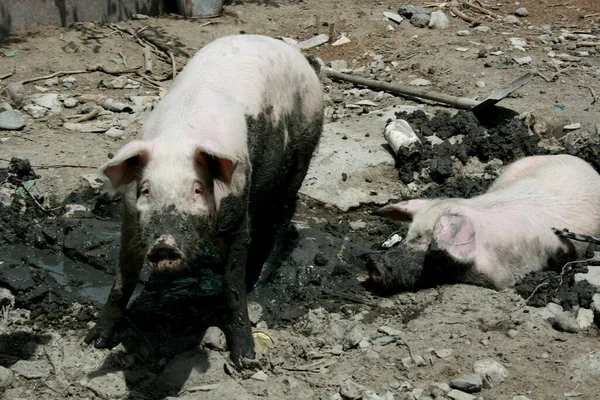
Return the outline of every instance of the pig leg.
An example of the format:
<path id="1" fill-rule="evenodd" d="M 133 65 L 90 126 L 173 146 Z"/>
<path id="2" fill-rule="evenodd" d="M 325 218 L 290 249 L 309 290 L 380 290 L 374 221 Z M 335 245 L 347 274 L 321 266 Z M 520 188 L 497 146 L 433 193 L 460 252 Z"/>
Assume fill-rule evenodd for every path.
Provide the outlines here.
<path id="1" fill-rule="evenodd" d="M 227 309 L 222 326 L 230 351 L 231 360 L 238 366 L 243 366 L 244 359 L 253 359 L 255 355 L 250 321 L 248 314 L 246 290 L 246 270 L 249 240 L 249 225 L 244 205 L 248 202 L 244 200 L 248 196 L 229 196 L 222 200 L 222 205 L 219 211 L 219 219 L 229 221 L 228 226 L 220 227 L 221 234 L 225 235 L 227 251 L 223 282 L 223 293 Z M 238 223 L 230 223 L 234 221 Z"/>
<path id="2" fill-rule="evenodd" d="M 121 231 L 121 245 L 119 261 L 116 278 L 109 295 L 106 303 L 101 311 L 95 326 L 88 332 L 84 340 L 88 344 L 93 341 L 96 348 L 109 348 L 114 347 L 113 337 L 114 331 L 117 325 L 121 320 L 128 302 L 136 286 L 144 260 L 144 256 L 140 245 L 135 211 L 128 210 L 126 203 L 123 223 Z"/>

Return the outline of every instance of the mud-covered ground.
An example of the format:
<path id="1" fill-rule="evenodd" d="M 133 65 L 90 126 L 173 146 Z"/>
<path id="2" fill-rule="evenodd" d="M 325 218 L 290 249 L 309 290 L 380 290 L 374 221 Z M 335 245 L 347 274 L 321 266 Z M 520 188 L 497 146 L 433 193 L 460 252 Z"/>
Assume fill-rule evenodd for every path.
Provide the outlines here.
<path id="1" fill-rule="evenodd" d="M 531 274 L 511 290 L 501 292 L 465 285 L 448 285 L 384 297 L 370 291 L 364 255 L 381 250 L 380 244 L 396 231 L 403 237 L 408 227 L 370 214 L 378 207 L 371 203 L 343 212 L 330 204 L 300 195 L 298 211 L 284 247 L 282 264 L 269 281 L 251 292 L 251 316 L 262 351 L 256 368 L 239 372 L 229 364 L 223 338 L 213 327 L 219 315 L 221 277 L 202 270 L 160 276 L 145 270 L 120 332 L 121 345 L 112 350 L 98 350 L 82 342 L 111 286 L 118 255 L 120 202 L 105 195 L 91 173 L 125 142 L 135 137 L 152 101 L 169 87 L 170 59 L 156 60 L 150 81 L 132 73 L 129 88 L 109 88 L 115 76 L 97 71 L 24 84 L 23 103 L 14 107 L 23 111 L 26 127 L 17 131 L 0 131 L 0 389 L 4 399 L 96 398 L 319 399 L 468 399 L 464 393 L 450 392 L 447 384 L 484 399 L 510 399 L 520 395 L 531 399 L 594 398 L 600 397 L 600 336 L 596 324 L 586 323 L 595 286 L 574 276 L 596 268 L 593 260 L 560 270 Z M 204 20 L 187 21 L 174 16 L 118 23 L 120 28 L 144 29 L 174 51 L 178 67 L 199 47 L 217 37 L 242 31 L 303 39 L 329 31 L 328 24 L 335 23 L 335 39 L 343 32 L 352 42 L 338 47 L 327 45 L 306 51 L 327 61 L 345 60 L 358 74 L 406 83 L 420 77 L 429 80 L 432 88 L 457 95 L 484 98 L 494 89 L 527 72 L 541 73 L 487 116 L 383 94 L 324 79 L 328 122 L 360 123 L 371 113 L 392 112 L 393 117 L 406 119 L 424 141 L 418 151 L 398 155 L 393 173 L 387 168 L 372 165 L 369 175 L 396 199 L 424 196 L 473 196 L 483 192 L 506 164 L 524 155 L 566 153 L 580 156 L 599 169 L 599 106 L 591 95 L 599 90 L 600 60 L 594 50 L 582 57 L 577 42 L 598 40 L 598 5 L 582 0 L 544 8 L 537 1 L 501 2 L 489 9 L 505 17 L 524 5 L 530 12 L 517 26 L 478 15 L 491 31 L 478 33 L 462 20 L 452 17 L 447 31 L 416 28 L 405 20 L 398 26 L 383 18 L 382 11 L 398 11 L 395 2 L 310 1 L 236 4 L 207 26 Z M 0 40 L 0 64 L 0 74 L 16 71 L 0 83 L 0 89 L 24 79 L 101 64 L 113 71 L 142 65 L 142 50 L 137 41 L 117 29 L 103 24 L 82 23 L 68 29 L 45 29 Z M 98 118 L 80 122 L 99 130 L 108 124 L 120 130 L 114 135 L 74 130 L 67 123 L 96 109 L 81 99 L 84 94 L 103 94 L 132 105 L 133 113 L 99 112 Z M 44 111 L 29 108 L 31 95 L 60 93 L 57 104 Z M 580 60 L 555 63 L 549 53 L 572 55 Z M 419 105 L 421 112 L 392 111 L 399 105 Z M 527 40 L 522 51 L 509 45 L 512 37 Z M 512 58 L 532 55 L 533 64 L 520 65 Z M 468 384 L 454 379 L 481 372 L 483 383 L 470 375 Z M 79 99 L 73 108 L 67 108 L 66 98 Z M 372 100 L 375 105 L 354 106 L 360 100 Z M 572 131 L 562 129 L 573 122 L 582 126 Z M 457 36 L 456 31 L 469 29 L 470 36 Z M 480 365 L 489 359 L 490 370 L 482 371 Z M 385 148 L 382 121 L 379 140 Z M 337 174 L 345 182 L 343 167 Z"/>

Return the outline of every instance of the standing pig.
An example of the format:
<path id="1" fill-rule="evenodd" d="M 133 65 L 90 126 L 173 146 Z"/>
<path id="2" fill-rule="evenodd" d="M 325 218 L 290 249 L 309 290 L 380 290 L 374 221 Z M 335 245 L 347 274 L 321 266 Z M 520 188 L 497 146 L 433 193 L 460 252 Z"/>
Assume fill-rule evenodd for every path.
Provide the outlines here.
<path id="1" fill-rule="evenodd" d="M 382 254 L 372 255 L 369 265 L 371 279 L 376 288 L 385 291 L 442 283 L 463 282 L 499 289 L 509 287 L 528 272 L 555 265 L 562 267 L 565 261 L 581 256 L 586 246 L 555 235 L 551 228 L 566 228 L 575 232 L 596 235 L 600 234 L 600 175 L 585 161 L 569 155 L 535 156 L 524 158 L 507 167 L 485 194 L 469 199 L 424 199 L 412 200 L 382 207 L 378 212 L 393 219 L 412 222 L 404 244 L 392 251 Z"/>
<path id="2" fill-rule="evenodd" d="M 123 195 L 124 203 L 120 258 L 115 282 L 95 326 L 88 332 L 85 341 L 101 348 L 114 346 L 113 333 L 125 310 L 145 260 L 156 270 L 177 270 L 186 265 L 200 265 L 220 254 L 218 268 L 223 275 L 223 291 L 226 308 L 223 325 L 232 360 L 240 366 L 243 358 L 254 358 L 254 348 L 247 308 L 246 290 L 255 283 L 285 224 L 289 222 L 295 210 L 296 197 L 321 134 L 323 123 L 323 99 L 317 63 L 310 63 L 299 51 L 276 39 L 257 35 L 235 35 L 219 39 L 202 48 L 188 63 L 174 81 L 171 89 L 149 116 L 143 127 L 143 139 L 128 143 L 102 168 L 113 187 Z"/>

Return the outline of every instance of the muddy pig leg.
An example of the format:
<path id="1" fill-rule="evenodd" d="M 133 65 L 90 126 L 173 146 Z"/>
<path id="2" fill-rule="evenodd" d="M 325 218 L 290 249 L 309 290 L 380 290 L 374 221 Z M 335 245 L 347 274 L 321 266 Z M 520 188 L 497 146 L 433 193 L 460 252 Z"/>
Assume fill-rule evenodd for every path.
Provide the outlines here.
<path id="1" fill-rule="evenodd" d="M 246 269 L 249 241 L 249 230 L 247 212 L 247 196 L 228 196 L 222 200 L 218 220 L 227 221 L 227 226 L 219 226 L 219 234 L 224 236 L 227 249 L 223 282 L 223 293 L 227 310 L 223 318 L 222 327 L 226 337 L 231 359 L 236 365 L 243 366 L 244 358 L 251 359 L 255 358 L 254 346 L 247 306 L 246 285 Z"/>
<path id="2" fill-rule="evenodd" d="M 128 302 L 136 286 L 144 260 L 144 255 L 141 250 L 137 219 L 132 205 L 124 201 L 125 205 L 124 219 L 121 230 L 121 247 L 116 277 L 106 303 L 101 311 L 95 326 L 88 332 L 84 340 L 88 344 L 93 341 L 96 348 L 112 348 L 116 344 L 113 336 L 116 327 L 121 320 Z"/>

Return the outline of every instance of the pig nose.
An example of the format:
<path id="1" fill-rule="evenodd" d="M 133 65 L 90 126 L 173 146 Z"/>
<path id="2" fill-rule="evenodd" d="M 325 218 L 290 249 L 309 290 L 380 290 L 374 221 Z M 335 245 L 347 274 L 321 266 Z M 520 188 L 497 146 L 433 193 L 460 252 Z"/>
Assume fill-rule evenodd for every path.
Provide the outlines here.
<path id="1" fill-rule="evenodd" d="M 158 263 L 162 261 L 178 261 L 182 259 L 182 255 L 180 251 L 176 248 L 170 245 L 163 243 L 157 243 L 147 254 L 147 259 L 152 263 Z"/>

